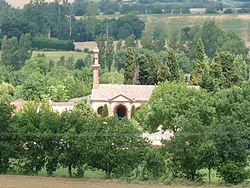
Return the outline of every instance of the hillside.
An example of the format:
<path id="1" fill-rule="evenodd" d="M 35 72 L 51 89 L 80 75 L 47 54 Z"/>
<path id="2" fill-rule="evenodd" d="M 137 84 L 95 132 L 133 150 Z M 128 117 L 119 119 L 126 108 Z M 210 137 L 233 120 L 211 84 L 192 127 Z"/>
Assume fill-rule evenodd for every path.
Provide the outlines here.
<path id="1" fill-rule="evenodd" d="M 153 25 L 157 24 L 158 25 L 163 25 L 167 28 L 166 29 L 170 35 L 176 30 L 180 30 L 185 27 L 188 26 L 201 25 L 206 21 L 210 19 L 216 21 L 220 27 L 227 31 L 231 31 L 236 33 L 242 37 L 246 42 L 250 42 L 250 14 L 246 14 L 244 15 L 185 15 L 177 16 L 155 15 L 143 15 L 139 16 L 145 21 L 146 25 L 145 31 L 146 30 L 147 31 L 151 29 Z"/>
<path id="2" fill-rule="evenodd" d="M 30 2 L 30 0 L 6 0 L 6 2 L 7 2 L 12 6 L 16 8 L 21 8 L 26 4 Z M 75 0 L 69 0 L 69 2 L 73 2 Z M 46 0 L 46 1 L 50 2 L 48 1 L 54 1 L 52 0 Z"/>

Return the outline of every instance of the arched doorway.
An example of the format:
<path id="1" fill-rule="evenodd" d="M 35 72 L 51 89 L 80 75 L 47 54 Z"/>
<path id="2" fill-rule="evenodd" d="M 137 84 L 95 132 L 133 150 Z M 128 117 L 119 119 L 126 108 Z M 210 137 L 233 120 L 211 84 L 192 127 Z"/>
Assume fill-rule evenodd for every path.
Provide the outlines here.
<path id="1" fill-rule="evenodd" d="M 127 117 L 127 108 L 123 105 L 120 105 L 116 106 L 114 111 L 116 115 L 117 115 L 119 119 L 126 117 Z"/>
<path id="2" fill-rule="evenodd" d="M 101 106 L 97 109 L 97 113 L 102 116 L 103 112 L 103 106 Z"/>

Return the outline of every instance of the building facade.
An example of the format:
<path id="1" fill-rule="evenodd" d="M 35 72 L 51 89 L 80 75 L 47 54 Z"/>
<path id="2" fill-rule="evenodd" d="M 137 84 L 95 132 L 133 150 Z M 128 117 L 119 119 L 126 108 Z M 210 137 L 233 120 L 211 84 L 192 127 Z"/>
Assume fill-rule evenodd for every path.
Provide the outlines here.
<path id="1" fill-rule="evenodd" d="M 94 55 L 94 64 L 92 65 L 93 71 L 93 86 L 91 94 L 88 100 L 88 102 L 97 113 L 100 114 L 102 113 L 104 105 L 107 105 L 109 114 L 110 117 L 116 115 L 121 118 L 124 117 L 131 118 L 131 110 L 133 105 L 137 111 L 143 102 L 148 101 L 152 93 L 155 88 L 155 85 L 129 85 L 107 84 L 101 84 L 99 80 L 99 72 L 100 68 L 99 59 L 99 50 L 97 47 L 93 49 Z"/>

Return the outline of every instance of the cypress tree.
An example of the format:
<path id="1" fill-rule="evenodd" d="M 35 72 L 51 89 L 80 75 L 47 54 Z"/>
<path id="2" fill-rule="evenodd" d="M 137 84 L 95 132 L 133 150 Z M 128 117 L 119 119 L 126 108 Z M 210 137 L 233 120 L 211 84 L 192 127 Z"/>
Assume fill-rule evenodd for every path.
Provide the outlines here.
<path id="1" fill-rule="evenodd" d="M 199 38 L 199 39 L 196 46 L 196 58 L 192 63 L 192 70 L 190 78 L 193 85 L 200 85 L 202 81 L 205 67 L 205 52 L 203 43 L 201 38 Z"/>
<path id="2" fill-rule="evenodd" d="M 125 71 L 124 74 L 124 84 L 130 84 L 130 85 L 134 83 L 135 70 L 136 68 L 134 60 L 134 53 L 132 48 L 128 48 L 126 53 L 126 57 L 124 71 Z"/>
<path id="3" fill-rule="evenodd" d="M 147 84 L 152 85 L 157 84 L 157 56 L 153 54 L 150 58 L 150 61 L 148 63 L 148 79 Z"/>
<path id="4" fill-rule="evenodd" d="M 139 57 L 138 61 L 139 67 L 139 81 L 141 85 L 146 85 L 148 80 L 148 68 L 150 67 L 147 67 L 147 60 L 145 55 L 143 54 L 142 53 Z"/>
<path id="5" fill-rule="evenodd" d="M 108 108 L 107 104 L 105 104 L 102 111 L 102 117 L 108 117 L 109 115 Z"/>
<path id="6" fill-rule="evenodd" d="M 166 81 L 170 76 L 170 72 L 168 66 L 164 64 L 159 64 L 157 70 L 157 83 Z"/>
<path id="7" fill-rule="evenodd" d="M 170 48 L 168 51 L 168 60 L 167 64 L 169 68 L 170 74 L 169 80 L 172 81 L 179 80 L 180 76 L 179 71 L 179 66 L 177 62 L 176 57 L 174 50 Z"/>
<path id="8" fill-rule="evenodd" d="M 200 37 L 196 45 L 196 59 L 202 62 L 205 60 L 205 51 L 203 43 L 201 38 Z"/>
<path id="9" fill-rule="evenodd" d="M 131 118 L 132 120 L 135 116 L 136 110 L 134 105 L 132 105 L 131 112 Z"/>

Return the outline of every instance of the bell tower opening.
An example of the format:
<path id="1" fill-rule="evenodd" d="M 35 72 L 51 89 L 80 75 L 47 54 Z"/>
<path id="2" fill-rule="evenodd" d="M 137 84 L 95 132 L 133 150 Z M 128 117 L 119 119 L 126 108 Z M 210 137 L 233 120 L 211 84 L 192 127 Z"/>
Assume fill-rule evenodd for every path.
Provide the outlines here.
<path id="1" fill-rule="evenodd" d="M 126 117 L 127 117 L 127 108 L 123 105 L 118 105 L 115 109 L 115 113 L 118 117 L 120 119 Z"/>

